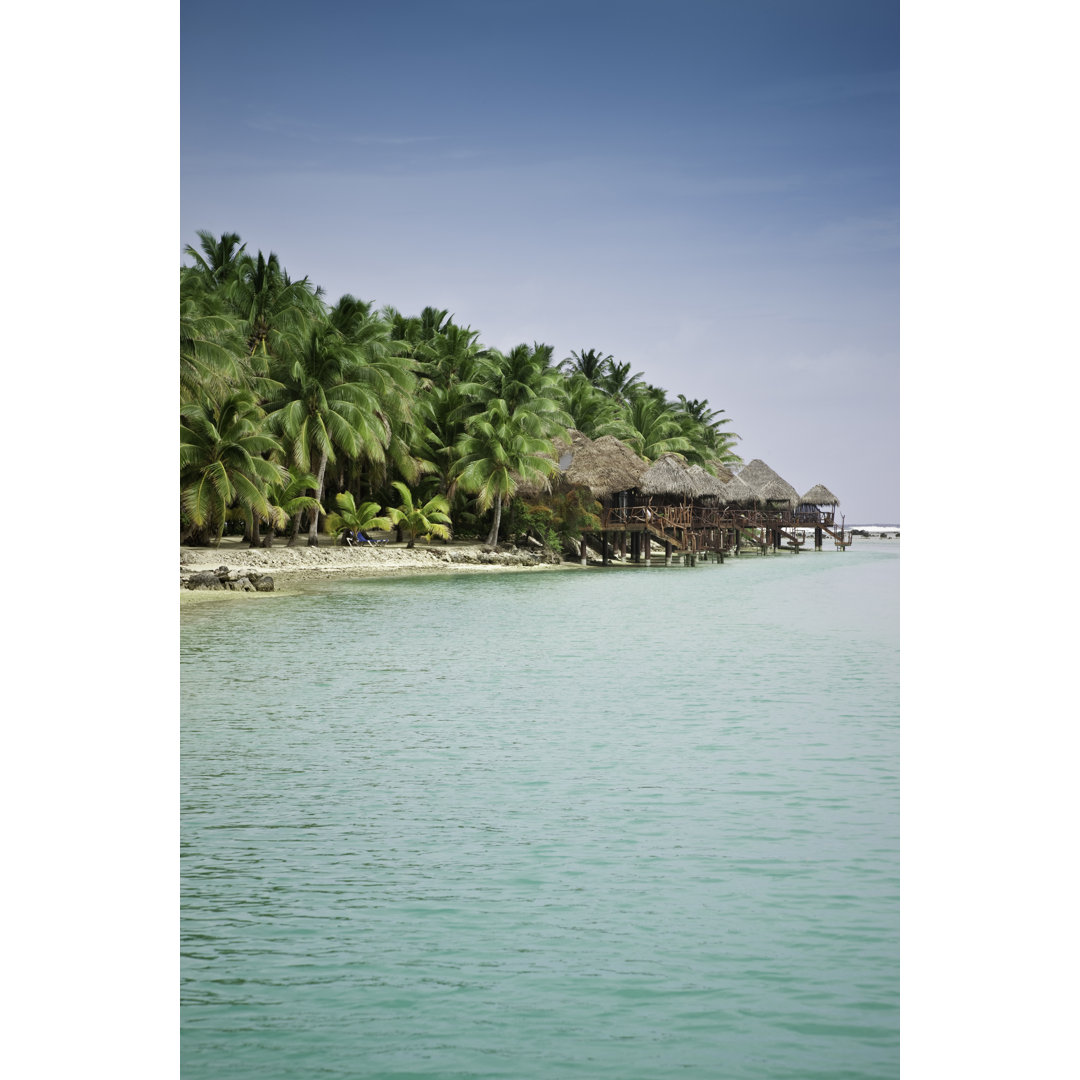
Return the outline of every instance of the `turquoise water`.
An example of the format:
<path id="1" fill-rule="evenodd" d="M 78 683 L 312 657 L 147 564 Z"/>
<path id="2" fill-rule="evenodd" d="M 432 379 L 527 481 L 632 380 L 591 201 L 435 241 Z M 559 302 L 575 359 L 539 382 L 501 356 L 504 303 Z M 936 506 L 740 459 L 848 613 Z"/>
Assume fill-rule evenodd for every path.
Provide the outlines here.
<path id="1" fill-rule="evenodd" d="M 181 814 L 181 1074 L 186 1078 L 620 1078 L 874 1078 L 899 1076 L 898 841 L 898 543 L 867 541 L 847 551 L 744 558 L 713 566 L 335 582 L 296 596 L 242 598 L 185 609 L 182 616 Z"/>

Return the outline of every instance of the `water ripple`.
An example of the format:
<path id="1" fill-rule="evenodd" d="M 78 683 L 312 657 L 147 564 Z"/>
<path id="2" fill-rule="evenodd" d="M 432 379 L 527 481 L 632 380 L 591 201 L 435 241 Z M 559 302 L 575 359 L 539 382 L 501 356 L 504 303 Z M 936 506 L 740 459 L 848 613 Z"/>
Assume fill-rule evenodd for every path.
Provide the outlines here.
<path id="1" fill-rule="evenodd" d="M 831 553 L 683 569 L 335 583 L 267 605 L 200 605 L 185 611 L 182 625 L 181 994 L 183 1076 L 191 1078 L 579 1077 L 872 1078 L 898 1076 L 898 679 L 897 556 L 853 549 L 841 557 Z"/>

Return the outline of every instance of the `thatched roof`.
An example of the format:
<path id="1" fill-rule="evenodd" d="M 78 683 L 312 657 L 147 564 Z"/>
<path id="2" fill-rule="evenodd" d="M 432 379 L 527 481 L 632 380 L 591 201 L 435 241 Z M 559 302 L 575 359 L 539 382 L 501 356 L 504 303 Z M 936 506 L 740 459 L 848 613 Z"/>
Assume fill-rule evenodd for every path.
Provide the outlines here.
<path id="1" fill-rule="evenodd" d="M 738 478 L 748 485 L 761 500 L 771 502 L 787 502 L 793 509 L 801 502 L 801 498 L 796 490 L 760 459 L 755 459 L 739 471 Z"/>
<path id="2" fill-rule="evenodd" d="M 647 469 L 638 486 L 641 492 L 647 495 L 674 496 L 693 496 L 697 486 L 684 459 L 677 454 L 667 453 L 662 455 Z"/>
<path id="3" fill-rule="evenodd" d="M 555 439 L 554 446 L 559 472 L 546 483 L 542 481 L 520 482 L 516 493 L 525 498 L 536 498 L 553 488 L 581 486 L 588 488 L 595 498 L 603 498 L 618 492 L 635 488 L 648 466 L 625 443 L 611 436 L 605 436 L 593 441 L 576 429 L 570 429 L 570 442 Z"/>
<path id="4" fill-rule="evenodd" d="M 571 432 L 575 437 L 568 462 L 565 450 L 560 455 L 560 466 L 566 483 L 588 487 L 595 497 L 602 498 L 618 492 L 638 488 L 648 466 L 627 444 L 609 434 L 593 441 L 578 432 Z"/>
<path id="5" fill-rule="evenodd" d="M 694 486 L 692 494 L 695 498 L 705 496 L 721 496 L 726 488 L 723 481 L 709 474 L 704 468 L 696 464 L 689 467 L 688 472 Z"/>
<path id="6" fill-rule="evenodd" d="M 707 462 L 706 464 L 713 469 L 715 474 L 721 481 L 725 483 L 731 480 L 734 474 L 718 459 L 714 459 Z"/>
<path id="7" fill-rule="evenodd" d="M 818 484 L 813 487 L 805 494 L 800 498 L 803 504 L 819 506 L 826 505 L 839 505 L 839 501 L 837 497 L 830 492 L 824 485 Z"/>
<path id="8" fill-rule="evenodd" d="M 757 504 L 759 500 L 753 489 L 737 476 L 733 478 L 723 485 L 723 490 L 720 497 L 722 503 L 730 505 L 741 505 L 745 506 Z"/>

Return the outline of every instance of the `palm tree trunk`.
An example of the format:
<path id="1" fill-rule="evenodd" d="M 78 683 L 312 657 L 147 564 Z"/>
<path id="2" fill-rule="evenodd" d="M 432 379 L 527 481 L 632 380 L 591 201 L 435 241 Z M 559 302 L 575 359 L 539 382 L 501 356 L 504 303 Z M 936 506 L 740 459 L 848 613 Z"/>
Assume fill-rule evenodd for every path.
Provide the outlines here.
<path id="1" fill-rule="evenodd" d="M 293 518 L 291 531 L 287 546 L 291 547 L 296 545 L 300 529 L 302 517 L 301 513 L 297 512 Z"/>
<path id="2" fill-rule="evenodd" d="M 252 509 L 251 514 L 250 532 L 249 532 L 250 540 L 248 546 L 250 548 L 257 548 L 262 546 L 260 532 L 260 520 L 258 514 Z"/>
<path id="3" fill-rule="evenodd" d="M 320 463 L 316 478 L 317 484 L 315 497 L 318 502 L 322 501 L 325 474 L 328 457 L 326 450 L 321 452 Z M 308 538 L 308 546 L 318 546 L 318 529 L 319 515 L 318 511 L 313 509 L 311 515 Z"/>
<path id="4" fill-rule="evenodd" d="M 498 540 L 498 535 L 501 522 L 501 515 L 502 503 L 501 499 L 497 499 L 494 505 L 495 509 L 492 527 L 487 540 L 487 545 L 492 547 L 497 546 Z"/>

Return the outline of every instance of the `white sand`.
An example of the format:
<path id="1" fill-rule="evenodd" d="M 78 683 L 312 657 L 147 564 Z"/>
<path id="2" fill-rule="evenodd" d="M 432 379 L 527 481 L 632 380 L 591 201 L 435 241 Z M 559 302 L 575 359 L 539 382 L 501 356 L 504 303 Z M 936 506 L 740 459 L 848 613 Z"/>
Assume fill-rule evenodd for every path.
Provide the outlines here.
<path id="1" fill-rule="evenodd" d="M 250 571 L 269 574 L 274 578 L 276 593 L 303 582 L 337 577 L 394 576 L 430 573 L 537 571 L 581 568 L 573 563 L 529 565 L 521 553 L 484 554 L 482 544 L 475 542 L 425 545 L 419 543 L 411 550 L 404 544 L 377 544 L 350 548 L 333 545 L 329 539 L 320 538 L 320 547 L 308 547 L 304 537 L 296 547 L 289 548 L 282 539 L 269 549 L 249 549 L 240 537 L 226 537 L 219 547 L 203 548 L 180 546 L 180 570 L 182 579 L 195 572 L 212 571 L 223 565 L 244 575 Z M 266 596 L 275 594 L 209 590 L 189 590 L 181 587 L 181 600 L 231 596 Z"/>

